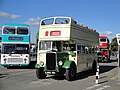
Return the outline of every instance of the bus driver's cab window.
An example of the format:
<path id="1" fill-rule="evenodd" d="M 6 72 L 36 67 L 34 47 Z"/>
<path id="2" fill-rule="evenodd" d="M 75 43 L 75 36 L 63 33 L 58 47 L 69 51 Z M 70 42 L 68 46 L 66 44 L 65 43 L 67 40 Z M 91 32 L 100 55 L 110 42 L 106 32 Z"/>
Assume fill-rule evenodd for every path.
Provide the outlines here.
<path id="1" fill-rule="evenodd" d="M 71 51 L 76 51 L 76 44 L 69 44 L 70 50 Z"/>
<path id="2" fill-rule="evenodd" d="M 52 48 L 52 50 L 60 52 L 61 50 L 61 41 L 53 41 Z"/>

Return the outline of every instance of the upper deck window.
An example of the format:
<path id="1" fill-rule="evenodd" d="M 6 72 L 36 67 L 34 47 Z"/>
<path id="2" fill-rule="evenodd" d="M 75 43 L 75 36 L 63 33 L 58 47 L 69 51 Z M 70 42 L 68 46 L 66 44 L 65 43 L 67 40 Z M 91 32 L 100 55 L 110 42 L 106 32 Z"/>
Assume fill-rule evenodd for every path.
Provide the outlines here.
<path id="1" fill-rule="evenodd" d="M 48 19 L 46 19 L 41 22 L 41 25 L 48 25 L 53 24 L 54 19 L 52 18 Z"/>
<path id="2" fill-rule="evenodd" d="M 100 42 L 106 42 L 106 38 L 102 38 L 101 37 Z"/>
<path id="3" fill-rule="evenodd" d="M 15 34 L 15 27 L 4 27 L 3 30 L 3 34 Z"/>
<path id="4" fill-rule="evenodd" d="M 55 24 L 69 24 L 70 20 L 69 18 L 56 18 Z"/>
<path id="5" fill-rule="evenodd" d="M 22 34 L 27 35 L 28 33 L 28 28 L 24 27 L 17 27 L 17 34 Z"/>

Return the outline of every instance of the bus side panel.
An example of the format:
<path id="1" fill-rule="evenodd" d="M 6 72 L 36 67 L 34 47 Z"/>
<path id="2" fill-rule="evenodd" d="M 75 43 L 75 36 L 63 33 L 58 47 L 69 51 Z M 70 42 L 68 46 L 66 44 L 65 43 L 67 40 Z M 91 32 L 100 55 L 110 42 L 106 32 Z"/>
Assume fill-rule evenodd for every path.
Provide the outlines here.
<path id="1" fill-rule="evenodd" d="M 86 62 L 85 57 L 87 57 L 83 54 L 80 54 L 78 59 L 77 62 L 77 72 L 79 72 L 85 70 L 86 66 Z"/>
<path id="2" fill-rule="evenodd" d="M 30 42 L 30 38 L 28 34 L 28 36 L 14 35 L 2 35 L 2 40 L 3 44 L 5 42 L 11 43 L 9 42 L 13 42 L 16 43 L 14 42 L 19 43 L 17 42 L 22 43 L 20 42 L 25 43 Z"/>

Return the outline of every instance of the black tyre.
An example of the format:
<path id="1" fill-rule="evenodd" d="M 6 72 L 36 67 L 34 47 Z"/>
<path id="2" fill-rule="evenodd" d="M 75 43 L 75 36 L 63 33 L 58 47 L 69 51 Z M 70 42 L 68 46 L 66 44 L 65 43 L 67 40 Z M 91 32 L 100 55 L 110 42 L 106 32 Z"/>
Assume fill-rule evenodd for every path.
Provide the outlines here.
<path id="1" fill-rule="evenodd" d="M 38 79 L 42 79 L 46 78 L 46 75 L 44 71 L 44 68 L 39 68 L 41 69 L 36 69 L 36 75 Z"/>
<path id="2" fill-rule="evenodd" d="M 66 78 L 69 82 L 70 81 L 74 80 L 74 78 L 76 74 L 76 65 L 75 64 L 71 64 L 70 68 L 68 69 L 66 69 Z"/>
<path id="3" fill-rule="evenodd" d="M 32 69 L 36 69 L 35 68 L 36 61 L 31 61 L 28 67 L 28 68 Z"/>

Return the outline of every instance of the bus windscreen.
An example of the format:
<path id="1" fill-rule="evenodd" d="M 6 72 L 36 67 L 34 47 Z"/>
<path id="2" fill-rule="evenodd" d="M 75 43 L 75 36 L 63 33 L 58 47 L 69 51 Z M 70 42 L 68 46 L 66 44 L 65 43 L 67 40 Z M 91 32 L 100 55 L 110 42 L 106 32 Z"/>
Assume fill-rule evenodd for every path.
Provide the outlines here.
<path id="1" fill-rule="evenodd" d="M 100 42 L 106 42 L 106 38 L 102 38 L 101 37 Z"/>
<path id="2" fill-rule="evenodd" d="M 28 28 L 22 27 L 17 27 L 17 34 L 22 34 L 27 35 L 28 33 Z"/>
<path id="3" fill-rule="evenodd" d="M 3 48 L 4 50 L 2 51 L 5 51 L 1 53 L 5 54 L 28 54 L 29 52 L 29 45 L 17 44 L 3 44 Z M 9 48 L 9 49 L 8 50 L 8 48 Z"/>
<path id="4" fill-rule="evenodd" d="M 70 20 L 69 18 L 56 18 L 55 24 L 69 24 Z"/>
<path id="5" fill-rule="evenodd" d="M 4 27 L 3 30 L 3 34 L 15 34 L 15 27 Z"/>
<path id="6" fill-rule="evenodd" d="M 41 22 L 41 25 L 49 25 L 53 24 L 54 18 L 49 18 L 51 19 L 46 19 Z"/>

